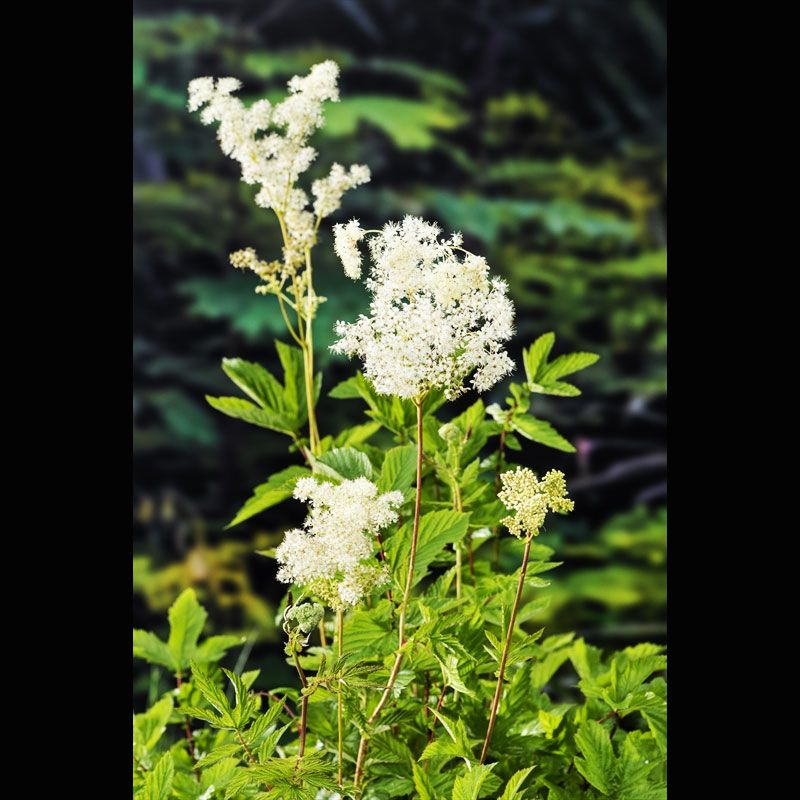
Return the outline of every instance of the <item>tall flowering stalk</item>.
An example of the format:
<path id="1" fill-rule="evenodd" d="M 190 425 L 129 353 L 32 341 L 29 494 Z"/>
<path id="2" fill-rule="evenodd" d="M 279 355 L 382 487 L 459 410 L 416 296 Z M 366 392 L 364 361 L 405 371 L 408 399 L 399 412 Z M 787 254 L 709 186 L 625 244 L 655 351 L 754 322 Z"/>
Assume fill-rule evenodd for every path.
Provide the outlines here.
<path id="1" fill-rule="evenodd" d="M 666 798 L 666 683 L 653 675 L 667 666 L 659 645 L 648 643 L 626 648 L 604 663 L 601 652 L 569 636 L 513 640 L 528 571 L 550 570 L 557 563 L 529 561 L 532 545 L 549 512 L 568 513 L 573 509 L 562 472 L 549 471 L 541 479 L 528 469 L 507 470 L 506 449 L 521 450 L 519 436 L 566 452 L 574 449 L 551 425 L 528 412 L 536 395 L 575 396 L 581 391 L 563 378 L 595 362 L 595 353 L 569 353 L 550 358 L 555 336 L 546 332 L 522 352 L 526 380 L 509 385 L 508 410 L 478 401 L 445 424 L 434 415 L 441 404 L 471 389 L 484 393 L 513 369 L 504 347 L 513 332 L 514 311 L 504 281 L 491 275 L 485 259 L 464 249 L 459 234 L 444 236 L 437 225 L 413 216 L 367 231 L 355 220 L 335 226 L 335 250 L 353 281 L 363 276 L 362 250 L 370 254 L 364 282 L 370 294 L 369 313 L 337 324 L 334 351 L 362 359 L 364 372 L 339 385 L 331 396 L 366 400 L 370 422 L 321 440 L 314 412 L 313 321 L 321 301 L 313 287 L 311 253 L 322 220 L 338 208 L 344 191 L 370 179 L 367 167 L 333 165 L 329 175 L 311 184 L 312 200 L 296 183 L 317 155 L 308 138 L 323 124 L 322 103 L 338 99 L 336 64 L 324 61 L 288 83 L 289 96 L 275 106 L 263 99 L 246 108 L 233 94 L 241 85 L 233 78 L 198 78 L 189 86 L 189 106 L 206 124 L 217 123 L 221 148 L 241 165 L 243 181 L 259 186 L 255 202 L 275 213 L 284 243 L 281 259 L 263 262 L 251 247 L 231 254 L 231 264 L 259 275 L 258 293 L 274 294 L 288 330 L 300 349 L 276 342 L 285 377 L 283 384 L 261 366 L 239 359 L 225 359 L 223 369 L 248 398 L 208 398 L 211 405 L 232 417 L 289 435 L 309 464 L 290 466 L 261 483 L 230 524 L 237 524 L 293 496 L 309 506 L 304 524 L 287 532 L 275 552 L 279 581 L 291 586 L 283 619 L 286 661 L 295 668 L 302 690 L 290 706 L 285 697 L 253 689 L 254 674 L 222 669 L 233 693 L 221 687 L 215 664 L 241 640 L 235 636 L 200 637 L 207 616 L 190 588 L 170 607 L 168 641 L 146 631 L 133 631 L 134 655 L 178 676 L 178 691 L 170 691 L 133 720 L 134 797 L 167 796 L 202 784 L 202 799 L 223 787 L 229 796 L 323 800 L 392 796 L 454 797 L 613 794 L 624 775 L 625 797 Z M 508 670 L 553 655 L 557 665 L 570 658 L 581 672 L 584 707 L 554 705 L 538 677 L 508 699 L 509 730 L 494 732 Z M 477 530 L 504 526 L 525 544 L 518 576 L 498 576 L 495 563 L 470 545 Z M 512 737 L 542 735 L 563 742 L 531 771 L 529 747 L 510 746 Z M 412 591 L 432 567 L 452 564 L 456 565 L 420 591 L 420 627 L 410 624 Z M 635 735 L 619 736 L 619 708 L 632 695 L 643 721 Z M 345 724 L 361 725 L 353 781 L 345 773 Z M 365 441 L 382 426 L 399 444 L 386 451 Z M 399 516 L 413 480 L 415 486 L 410 537 Z M 481 626 L 494 647 L 498 670 L 486 663 Z M 479 764 L 473 748 L 482 734 L 481 709 L 489 711 Z M 325 628 L 326 606 L 336 614 L 330 649 Z M 185 726 L 185 736 L 159 738 L 170 723 Z M 504 765 L 486 763 L 493 736 Z M 461 581 L 463 543 L 473 585 Z M 510 613 L 505 613 L 507 583 L 517 581 Z M 500 449 L 486 459 L 484 447 L 498 435 Z M 302 656 L 317 629 L 321 646 Z M 382 736 L 390 712 L 399 723 Z M 397 692 L 402 668 L 409 691 Z M 422 514 L 423 478 L 430 491 Z M 488 785 L 505 773 L 505 787 Z M 208 727 L 192 732 L 189 719 Z M 388 679 L 375 682 L 388 664 Z M 385 590 L 388 601 L 373 602 Z"/>
<path id="2" fill-rule="evenodd" d="M 514 308 L 507 296 L 507 286 L 501 278 L 490 277 L 486 260 L 463 249 L 459 233 L 442 240 L 439 226 L 409 215 L 399 223 L 389 223 L 381 230 L 363 230 L 357 220 L 334 227 L 336 251 L 348 276 L 355 280 L 361 277 L 362 263 L 359 242 L 368 237 L 371 266 L 364 283 L 371 294 L 370 316 L 362 315 L 354 323 L 336 322 L 337 341 L 331 350 L 363 359 L 365 375 L 378 393 L 411 399 L 416 409 L 416 492 L 409 561 L 398 617 L 398 647 L 386 686 L 367 723 L 374 725 L 391 695 L 407 650 L 406 617 L 413 583 L 419 534 L 423 460 L 423 405 L 429 392 L 439 388 L 449 400 L 466 391 L 465 382 L 471 378 L 471 386 L 480 392 L 486 391 L 514 368 L 502 345 L 513 335 Z M 367 737 L 362 734 L 357 755 L 355 778 L 356 787 L 361 783 L 367 746 Z"/>
<path id="3" fill-rule="evenodd" d="M 261 260 L 252 247 L 232 253 L 230 259 L 232 267 L 252 270 L 262 281 L 255 292 L 275 295 L 288 332 L 302 350 L 310 446 L 313 455 L 320 454 L 320 438 L 315 411 L 313 323 L 318 307 L 325 299 L 314 291 L 311 253 L 322 220 L 339 209 L 344 192 L 371 180 L 368 167 L 356 164 L 347 169 L 335 162 L 327 176 L 312 183 L 313 205 L 304 190 L 295 184 L 316 158 L 317 151 L 307 143 L 312 134 L 324 124 L 323 102 L 338 101 L 338 66 L 331 60 L 313 66 L 306 77 L 295 76 L 288 83 L 289 96 L 275 106 L 264 98 L 247 107 L 233 93 L 242 87 L 238 79 L 202 77 L 192 80 L 188 86 L 190 112 L 201 109 L 200 118 L 203 124 L 219 123 L 217 134 L 221 149 L 240 164 L 243 182 L 260 186 L 255 198 L 256 204 L 275 213 L 283 241 L 282 259 L 269 261 Z"/>
<path id="4" fill-rule="evenodd" d="M 514 512 L 501 521 L 515 537 L 526 541 L 515 595 L 499 665 L 497 683 L 491 706 L 487 730 L 480 758 L 481 765 L 485 762 L 496 720 L 502 693 L 505 670 L 513 637 L 517 613 L 522 596 L 532 541 L 540 531 L 548 510 L 564 514 L 573 510 L 574 502 L 566 497 L 566 486 L 563 473 L 552 469 L 540 481 L 530 469 L 519 467 L 515 470 L 503 473 L 500 477 L 503 488 L 497 495 L 506 507 Z"/>

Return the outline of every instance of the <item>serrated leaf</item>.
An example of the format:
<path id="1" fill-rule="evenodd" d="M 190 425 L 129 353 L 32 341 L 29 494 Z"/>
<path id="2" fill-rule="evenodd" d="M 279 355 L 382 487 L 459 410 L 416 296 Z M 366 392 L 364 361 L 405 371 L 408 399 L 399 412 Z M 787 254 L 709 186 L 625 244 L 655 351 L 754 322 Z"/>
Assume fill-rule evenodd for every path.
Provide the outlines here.
<path id="1" fill-rule="evenodd" d="M 640 754 L 637 749 L 632 736 L 627 736 L 623 744 L 621 756 L 618 762 L 618 785 L 617 789 L 620 800 L 637 800 L 641 795 L 641 790 L 648 788 L 647 776 L 653 767 Z"/>
<path id="2" fill-rule="evenodd" d="M 265 713 L 260 715 L 256 719 L 246 732 L 245 739 L 250 747 L 258 747 L 260 743 L 260 739 L 275 721 L 283 709 L 286 700 L 283 697 L 280 701 L 272 705 Z"/>
<path id="3" fill-rule="evenodd" d="M 438 659 L 442 672 L 444 683 L 459 692 L 474 697 L 476 693 L 466 685 L 459 672 L 459 662 L 458 657 L 454 654 L 450 654 L 445 657 Z"/>
<path id="4" fill-rule="evenodd" d="M 523 360 L 527 378 L 530 383 L 535 382 L 541 365 L 545 363 L 555 341 L 555 334 L 552 332 L 547 332 L 536 339 L 534 343 L 528 348 L 523 351 Z"/>
<path id="5" fill-rule="evenodd" d="M 171 651 L 167 645 L 154 634 L 148 631 L 137 629 L 133 629 L 133 655 L 138 658 L 142 658 L 150 663 L 159 665 L 171 670 L 177 670 L 177 665 Z"/>
<path id="6" fill-rule="evenodd" d="M 511 425 L 516 431 L 528 439 L 552 448 L 567 452 L 575 452 L 574 446 L 556 431 L 550 423 L 536 418 L 528 414 L 515 414 L 511 420 Z"/>
<path id="7" fill-rule="evenodd" d="M 314 464 L 314 474 L 318 475 L 324 479 L 338 481 L 355 479 L 361 477 L 372 478 L 373 470 L 369 457 L 364 453 L 351 447 L 345 447 L 332 450 L 318 457 Z"/>
<path id="8" fill-rule="evenodd" d="M 215 662 L 221 659 L 229 649 L 244 642 L 244 638 L 240 636 L 230 635 L 215 635 L 207 638 L 197 647 L 192 656 L 193 660 L 199 663 L 208 663 Z"/>
<path id="9" fill-rule="evenodd" d="M 528 767 L 517 772 L 508 780 L 503 793 L 497 800 L 521 800 L 523 794 L 519 792 L 521 786 L 527 778 L 530 773 L 535 767 Z"/>
<path id="10" fill-rule="evenodd" d="M 333 441 L 333 449 L 336 448 L 360 444 L 366 441 L 370 438 L 379 430 L 381 426 L 379 422 L 369 422 L 348 428 L 341 432 Z"/>
<path id="11" fill-rule="evenodd" d="M 531 671 L 531 682 L 533 687 L 538 690 L 545 686 L 555 673 L 569 657 L 571 652 L 569 648 L 565 648 L 554 652 L 548 653 L 545 657 L 534 664 Z"/>
<path id="12" fill-rule="evenodd" d="M 582 394 L 581 390 L 569 383 L 560 381 L 553 382 L 529 384 L 532 392 L 556 396 L 574 397 Z"/>
<path id="13" fill-rule="evenodd" d="M 346 619 L 344 627 L 344 639 L 350 651 L 358 653 L 362 656 L 385 656 L 393 650 L 397 642 L 397 638 L 390 621 L 390 609 L 388 601 L 382 601 L 374 609 L 357 609 Z"/>
<path id="14" fill-rule="evenodd" d="M 144 751 L 150 751 L 159 740 L 166 728 L 173 709 L 173 699 L 168 696 L 156 703 L 144 713 L 134 715 L 133 724 L 133 738 L 134 748 L 140 748 Z"/>
<path id="15" fill-rule="evenodd" d="M 575 738 L 575 742 L 583 755 L 583 758 L 576 756 L 574 760 L 575 766 L 580 773 L 589 783 L 604 794 L 609 795 L 614 791 L 616 774 L 616 761 L 608 732 L 596 720 L 588 720 L 582 724 L 580 729 Z"/>
<path id="16" fill-rule="evenodd" d="M 192 664 L 192 684 L 200 691 L 203 698 L 223 716 L 230 714 L 231 708 L 223 690 L 213 681 L 208 673 L 198 664 Z"/>
<path id="17" fill-rule="evenodd" d="M 419 761 L 440 757 L 448 759 L 455 757 L 463 759 L 468 766 L 473 764 L 475 760 L 472 749 L 480 740 L 470 738 L 462 719 L 452 720 L 431 707 L 431 711 L 441 723 L 447 734 L 446 738 L 441 736 L 428 744 L 420 757 Z"/>
<path id="18" fill-rule="evenodd" d="M 231 743 L 216 747 L 200 759 L 198 761 L 196 766 L 201 769 L 212 765 L 223 759 L 233 757 L 244 751 L 239 743 Z"/>
<path id="19" fill-rule="evenodd" d="M 223 358 L 222 363 L 223 371 L 242 391 L 259 404 L 262 408 L 280 413 L 284 410 L 284 388 L 276 378 L 261 365 L 238 358 Z"/>
<path id="20" fill-rule="evenodd" d="M 418 796 L 418 800 L 437 800 L 436 791 L 427 772 L 424 771 L 416 762 L 412 762 L 413 778 L 414 786 Z"/>
<path id="21" fill-rule="evenodd" d="M 470 515 L 466 513 L 453 511 L 436 511 L 427 513 L 420 518 L 413 585 L 417 584 L 425 577 L 428 567 L 437 557 L 445 546 L 461 540 L 466 536 Z M 410 553 L 413 522 L 409 520 L 400 530 L 392 535 L 387 542 L 385 549 L 397 581 L 401 583 L 405 580 Z"/>
<path id="22" fill-rule="evenodd" d="M 145 776 L 144 789 L 142 796 L 142 800 L 169 800 L 172 791 L 172 787 L 174 776 L 174 761 L 171 753 L 166 753 L 159 761 L 155 768 Z"/>
<path id="23" fill-rule="evenodd" d="M 386 454 L 378 481 L 378 488 L 381 493 L 386 492 L 407 489 L 415 479 L 416 473 L 416 448 L 412 445 L 393 447 Z"/>
<path id="24" fill-rule="evenodd" d="M 286 407 L 305 422 L 307 414 L 305 407 L 305 394 L 303 356 L 300 348 L 288 345 L 281 341 L 276 339 L 275 344 L 279 359 L 284 371 L 284 387 L 283 394 Z"/>
<path id="25" fill-rule="evenodd" d="M 594 353 L 586 352 L 575 352 L 567 354 L 561 355 L 548 364 L 544 370 L 540 371 L 537 375 L 537 382 L 544 384 L 556 381 L 563 376 L 576 372 L 593 364 L 599 359 L 599 355 Z"/>
<path id="26" fill-rule="evenodd" d="M 259 747 L 258 758 L 261 763 L 271 757 L 282 736 L 288 729 L 292 727 L 294 723 L 291 721 L 266 736 Z"/>
<path id="27" fill-rule="evenodd" d="M 488 765 L 476 765 L 468 768 L 465 774 L 457 776 L 454 783 L 452 795 L 452 800 L 478 800 L 479 795 L 482 785 L 489 776 L 496 765 L 496 762 Z"/>
<path id="28" fill-rule="evenodd" d="M 619 655 L 613 660 L 611 668 L 611 697 L 617 702 L 622 702 L 628 694 L 638 688 L 653 672 L 665 669 L 666 665 L 666 657 L 659 655 L 649 655 L 644 657 L 626 661 L 621 665 Z"/>
<path id="29" fill-rule="evenodd" d="M 641 712 L 647 723 L 652 733 L 657 746 L 662 755 L 666 756 L 667 752 L 667 710 L 665 705 L 661 708 L 646 709 Z"/>
<path id="30" fill-rule="evenodd" d="M 206 401 L 214 408 L 230 417 L 242 420 L 255 425 L 289 435 L 293 433 L 292 421 L 284 415 L 258 407 L 252 402 L 236 397 L 214 397 L 206 395 Z"/>
<path id="31" fill-rule="evenodd" d="M 170 632 L 167 644 L 179 671 L 187 669 L 196 649 L 198 639 L 207 618 L 207 613 L 198 602 L 194 589 L 188 588 L 182 592 L 168 611 L 168 615 L 170 626 Z"/>
<path id="32" fill-rule="evenodd" d="M 299 466 L 291 466 L 271 476 L 266 482 L 255 487 L 253 494 L 239 510 L 234 518 L 226 527 L 226 530 L 281 502 L 291 497 L 296 483 L 299 478 L 311 475 L 311 471 L 305 467 Z"/>
<path id="33" fill-rule="evenodd" d="M 233 687 L 235 703 L 231 716 L 237 729 L 241 729 L 247 722 L 255 710 L 255 700 L 249 696 L 248 688 L 243 676 L 225 668 L 222 668 L 223 673 L 227 676 Z"/>
<path id="34" fill-rule="evenodd" d="M 189 716 L 200 719 L 208 723 L 217 728 L 233 728 L 232 724 L 229 724 L 229 719 L 226 715 L 220 716 L 207 709 L 203 709 L 193 706 L 182 707 L 182 711 Z"/>

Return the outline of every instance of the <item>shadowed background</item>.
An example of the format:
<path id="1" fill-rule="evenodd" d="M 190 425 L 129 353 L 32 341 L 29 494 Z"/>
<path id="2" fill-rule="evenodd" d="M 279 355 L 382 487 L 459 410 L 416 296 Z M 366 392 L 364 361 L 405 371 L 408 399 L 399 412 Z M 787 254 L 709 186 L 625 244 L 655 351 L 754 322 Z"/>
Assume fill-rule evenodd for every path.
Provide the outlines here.
<path id="1" fill-rule="evenodd" d="M 275 582 L 275 562 L 252 552 L 278 544 L 285 529 L 301 522 L 304 506 L 291 500 L 227 531 L 223 529 L 259 482 L 298 459 L 287 452 L 285 438 L 215 413 L 203 396 L 232 393 L 219 361 L 238 355 L 278 372 L 273 338 L 288 339 L 274 298 L 255 295 L 256 276 L 232 270 L 227 254 L 248 245 L 268 260 L 280 252 L 280 234 L 273 214 L 254 205 L 255 188 L 241 183 L 237 165 L 219 151 L 214 132 L 186 111 L 186 84 L 201 75 L 238 77 L 243 100 L 283 97 L 288 78 L 329 57 L 341 65 L 341 103 L 326 105 L 326 126 L 312 139 L 320 154 L 303 181 L 326 174 L 332 162 L 368 164 L 373 181 L 346 194 L 343 207 L 328 223 L 359 217 L 370 228 L 412 212 L 464 234 L 466 247 L 487 257 L 494 271 L 508 280 L 517 310 L 517 336 L 507 349 L 521 370 L 521 349 L 547 330 L 557 334 L 553 356 L 573 350 L 597 351 L 602 360 L 574 378 L 584 395 L 574 398 L 534 397 L 533 413 L 551 423 L 577 447 L 573 455 L 528 442 L 510 458 L 538 470 L 563 468 L 577 508 L 571 516 L 551 521 L 542 538 L 565 564 L 551 575 L 550 603 L 533 622 L 551 633 L 574 630 L 599 647 L 622 646 L 638 641 L 665 642 L 666 437 L 666 37 L 664 4 L 645 0 L 552 0 L 548 2 L 402 2 L 398 0 L 134 2 L 134 349 L 133 623 L 164 634 L 167 607 L 187 585 L 197 588 L 214 632 L 240 632 L 248 642 L 227 660 L 262 668 L 260 684 L 294 683 L 280 650 L 274 611 L 286 587 Z M 335 319 L 353 319 L 368 304 L 362 286 L 346 279 L 332 251 L 329 224 L 314 251 L 317 290 L 328 298 L 315 323 L 316 358 L 325 378 L 318 412 L 322 436 L 365 420 L 361 402 L 327 398 L 327 392 L 358 366 L 328 354 Z M 160 692 L 158 671 L 136 661 L 133 683 L 137 710 Z M 473 393 L 438 413 L 445 421 L 476 399 Z M 483 401 L 502 403 L 506 391 L 501 383 Z"/>

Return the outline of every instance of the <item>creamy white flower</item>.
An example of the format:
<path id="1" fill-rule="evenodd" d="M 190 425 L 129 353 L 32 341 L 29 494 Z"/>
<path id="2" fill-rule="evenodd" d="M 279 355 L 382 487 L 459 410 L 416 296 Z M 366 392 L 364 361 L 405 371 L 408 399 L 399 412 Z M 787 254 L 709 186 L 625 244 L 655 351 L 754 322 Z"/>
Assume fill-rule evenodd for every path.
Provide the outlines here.
<path id="1" fill-rule="evenodd" d="M 354 219 L 345 224 L 338 224 L 334 226 L 334 249 L 341 261 L 346 275 L 356 281 L 361 277 L 361 255 L 357 245 L 365 235 L 358 220 Z"/>
<path id="2" fill-rule="evenodd" d="M 334 163 L 329 174 L 326 178 L 315 181 L 312 185 L 312 192 L 315 198 L 314 207 L 315 214 L 321 218 L 327 217 L 340 207 L 342 197 L 346 191 L 359 185 L 369 182 L 371 176 L 369 168 L 364 165 L 351 165 L 349 172 L 340 164 Z"/>
<path id="3" fill-rule="evenodd" d="M 434 388 L 442 388 L 449 399 L 465 391 L 464 381 L 472 374 L 471 386 L 482 393 L 512 371 L 514 364 L 501 346 L 513 335 L 514 308 L 507 296 L 507 284 L 500 278 L 490 277 L 488 263 L 481 257 L 467 252 L 459 258 L 461 235 L 440 242 L 440 227 L 409 215 L 400 223 L 388 223 L 380 233 L 368 239 L 372 265 L 365 283 L 372 295 L 369 316 L 361 315 L 354 323 L 336 322 L 337 341 L 331 350 L 363 359 L 365 374 L 379 393 L 415 398 Z M 335 248 L 349 276 L 355 278 L 361 273 L 357 243 L 365 235 L 356 219 L 346 225 L 335 226 Z"/>
<path id="4" fill-rule="evenodd" d="M 303 528 L 288 531 L 275 553 L 279 564 L 278 581 L 298 584 L 317 596 L 333 609 L 354 606 L 367 594 L 390 580 L 386 566 L 375 560 L 373 545 L 375 534 L 397 520 L 397 510 L 402 502 L 402 493 L 397 491 L 379 494 L 376 485 L 365 478 L 345 481 L 337 485 L 327 482 L 319 483 L 313 478 L 302 478 L 296 482 L 294 497 L 309 504 L 310 509 Z"/>
<path id="5" fill-rule="evenodd" d="M 316 158 L 317 151 L 308 144 L 308 138 L 324 123 L 323 102 L 340 100 L 337 85 L 339 67 L 331 60 L 312 66 L 308 76 L 294 76 L 288 83 L 289 96 L 273 107 L 265 98 L 247 107 L 233 93 L 242 86 L 238 79 L 202 77 L 192 80 L 188 86 L 190 112 L 202 108 L 200 117 L 203 124 L 219 123 L 217 134 L 222 151 L 240 164 L 243 182 L 260 186 L 255 199 L 258 206 L 275 211 L 282 218 L 285 237 L 283 278 L 292 277 L 304 267 L 306 250 L 314 244 L 319 220 L 338 210 L 344 191 L 369 181 L 370 171 L 365 165 L 352 165 L 349 170 L 335 163 L 328 176 L 313 183 L 312 189 L 315 199 L 312 213 L 306 193 L 294 185 Z M 271 291 L 275 288 L 269 285 L 264 291 Z"/>

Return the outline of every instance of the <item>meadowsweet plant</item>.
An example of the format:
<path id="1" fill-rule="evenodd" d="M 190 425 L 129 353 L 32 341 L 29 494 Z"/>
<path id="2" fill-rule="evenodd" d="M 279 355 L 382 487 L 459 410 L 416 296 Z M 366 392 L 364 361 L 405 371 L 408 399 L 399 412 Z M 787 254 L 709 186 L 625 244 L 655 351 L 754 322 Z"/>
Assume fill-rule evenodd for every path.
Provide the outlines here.
<path id="1" fill-rule="evenodd" d="M 538 540 L 574 507 L 564 473 L 513 463 L 524 439 L 569 453 L 575 449 L 551 424 L 531 413 L 538 394 L 569 398 L 581 391 L 565 378 L 597 360 L 591 352 L 551 356 L 556 336 L 545 332 L 521 352 L 521 379 L 508 383 L 503 406 L 476 397 L 462 414 L 454 414 L 448 402 L 467 393 L 485 394 L 513 372 L 516 364 L 505 348 L 513 333 L 514 310 L 505 285 L 481 256 L 464 250 L 460 236 L 412 215 L 373 231 L 356 220 L 335 225 L 335 248 L 347 279 L 364 279 L 370 304 L 356 320 L 337 322 L 333 350 L 358 359 L 362 369 L 327 393 L 330 398 L 364 403 L 365 421 L 344 431 L 311 431 L 322 381 L 309 370 L 314 303 L 309 254 L 319 220 L 336 209 L 342 193 L 368 174 L 335 166 L 326 181 L 314 183 L 314 214 L 295 182 L 314 156 L 306 139 L 321 122 L 321 102 L 336 99 L 336 67 L 328 62 L 289 82 L 290 97 L 274 108 L 261 101 L 246 109 L 232 94 L 239 82 L 204 78 L 190 84 L 190 108 L 204 107 L 204 122 L 218 122 L 222 149 L 241 162 L 245 181 L 261 184 L 257 202 L 274 210 L 286 231 L 283 261 L 264 264 L 252 250 L 233 255 L 234 264 L 255 270 L 281 306 L 297 312 L 304 334 L 285 316 L 301 350 L 277 342 L 283 381 L 252 362 L 226 358 L 222 367 L 247 398 L 208 398 L 224 414 L 290 435 L 298 460 L 257 486 L 229 524 L 236 525 L 285 501 L 306 512 L 302 526 L 284 532 L 276 549 L 260 552 L 276 561 L 278 581 L 288 588 L 277 618 L 284 635 L 286 660 L 298 677 L 295 686 L 276 686 L 268 673 L 219 667 L 241 643 L 235 636 L 202 636 L 207 618 L 192 588 L 183 592 L 170 610 L 167 641 L 148 631 L 134 630 L 134 656 L 150 662 L 169 682 L 167 691 L 154 691 L 148 711 L 134 715 L 133 767 L 134 797 L 184 800 L 293 798 L 297 800 L 477 800 L 484 797 L 505 800 L 658 800 L 666 797 L 666 659 L 661 646 L 645 642 L 608 655 L 570 632 L 546 636 L 534 623 L 547 601 L 545 573 L 557 567 L 553 549 Z"/>
<path id="2" fill-rule="evenodd" d="M 284 245 L 281 259 L 262 260 L 252 247 L 230 254 L 232 267 L 253 271 L 261 280 L 255 292 L 276 296 L 288 331 L 302 351 L 307 420 L 311 453 L 318 454 L 320 447 L 315 407 L 312 324 L 319 304 L 325 300 L 314 291 L 311 253 L 321 221 L 338 210 L 345 191 L 370 181 L 370 170 L 364 165 L 353 165 L 348 169 L 337 163 L 333 164 L 328 175 L 311 183 L 312 200 L 296 183 L 316 158 L 317 152 L 308 142 L 313 133 L 324 124 L 323 103 L 338 101 L 338 66 L 331 60 L 314 66 L 306 77 L 295 76 L 288 83 L 289 96 L 275 106 L 264 98 L 247 107 L 233 94 L 242 87 L 238 79 L 202 77 L 192 80 L 188 86 L 190 112 L 201 109 L 200 118 L 204 125 L 216 124 L 220 149 L 240 164 L 244 183 L 260 186 L 254 200 L 260 207 L 274 211 L 279 223 Z"/>

